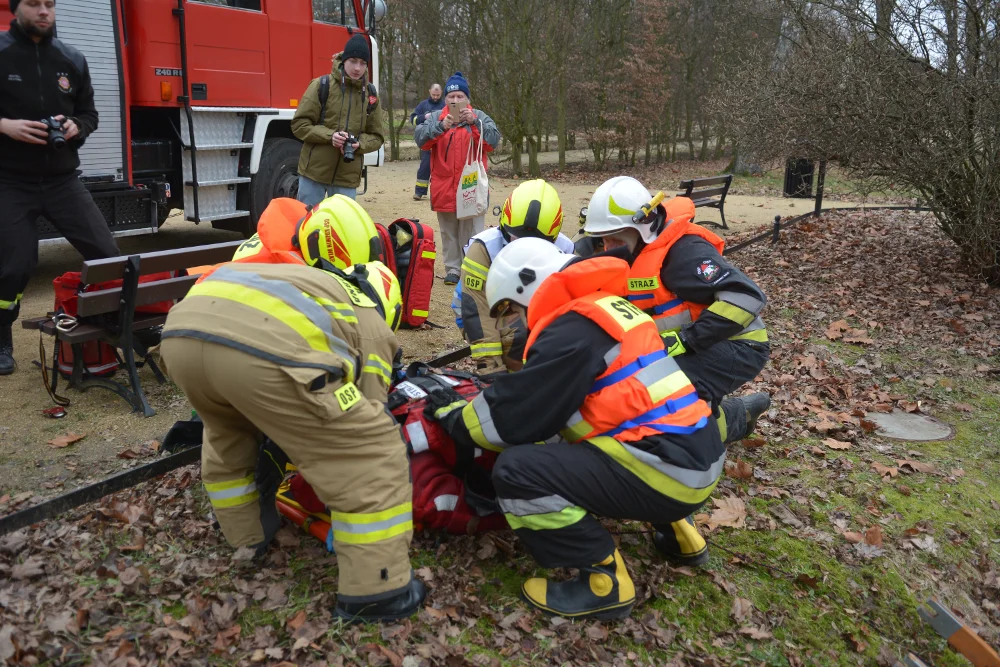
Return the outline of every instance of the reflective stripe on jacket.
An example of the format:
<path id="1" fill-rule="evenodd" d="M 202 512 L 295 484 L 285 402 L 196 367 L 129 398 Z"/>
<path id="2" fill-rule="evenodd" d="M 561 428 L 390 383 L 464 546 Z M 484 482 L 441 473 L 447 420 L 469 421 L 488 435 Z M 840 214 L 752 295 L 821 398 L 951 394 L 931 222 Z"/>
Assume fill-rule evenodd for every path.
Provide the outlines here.
<path id="1" fill-rule="evenodd" d="M 597 292 L 574 300 L 550 310 L 545 303 L 530 302 L 532 308 L 541 307 L 546 313 L 532 328 L 526 348 L 526 355 L 535 340 L 548 323 L 568 312 L 576 312 L 596 323 L 619 343 L 604 356 L 608 368 L 595 382 L 581 407 L 570 419 L 562 433 L 563 437 L 572 442 L 603 436 L 610 436 L 622 442 L 633 442 L 658 433 L 689 434 L 706 427 L 711 412 L 708 404 L 698 398 L 695 388 L 673 359 L 666 355 L 655 325 L 651 318 L 625 299 L 612 294 Z"/>
<path id="2" fill-rule="evenodd" d="M 366 398 L 385 403 L 393 363 L 399 351 L 398 342 L 373 303 L 352 285 L 327 272 L 303 265 L 230 262 L 218 267 L 193 286 L 186 297 L 172 308 L 164 325 L 163 338 L 178 337 L 196 338 L 235 348 L 280 365 L 292 376 L 306 383 L 326 372 L 355 383 Z"/>
<path id="3" fill-rule="evenodd" d="M 644 247 L 632 264 L 629 280 L 628 300 L 652 316 L 661 335 L 676 331 L 698 319 L 706 309 L 736 323 L 744 328 L 731 339 L 748 339 L 766 342 L 767 337 L 763 322 L 756 314 L 763 308 L 763 303 L 746 295 L 723 290 L 716 294 L 716 301 L 710 304 L 698 303 L 681 298 L 663 282 L 663 268 L 671 248 L 686 236 L 697 236 L 711 244 L 720 255 L 724 252 L 725 241 L 715 234 L 691 222 L 695 214 L 695 207 L 691 199 L 678 196 L 666 203 L 667 225 L 654 242 Z"/>
<path id="4" fill-rule="evenodd" d="M 664 352 L 662 342 L 650 317 L 623 298 L 627 291 L 628 264 L 613 257 L 599 257 L 577 262 L 544 280 L 528 307 L 529 342 L 523 370 L 498 379 L 463 409 L 461 418 L 452 435 L 465 446 L 478 446 L 495 451 L 557 437 L 557 428 L 565 440 L 588 443 L 599 448 L 656 490 L 687 504 L 701 503 L 710 493 L 722 472 L 726 453 L 707 404 L 699 398 L 687 377 Z M 582 358 L 572 367 L 601 369 L 587 376 L 591 386 L 580 403 L 560 404 L 569 389 L 562 380 L 538 373 L 560 357 L 566 344 L 552 345 L 546 329 L 564 329 L 569 319 L 586 324 L 585 337 L 593 339 L 586 331 L 600 331 L 603 339 L 614 345 L 582 346 L 573 354 L 601 356 L 601 361 Z M 525 428 L 523 424 L 532 409 L 550 415 L 549 406 L 560 419 L 544 429 Z M 522 432 L 530 438 L 509 434 Z"/>

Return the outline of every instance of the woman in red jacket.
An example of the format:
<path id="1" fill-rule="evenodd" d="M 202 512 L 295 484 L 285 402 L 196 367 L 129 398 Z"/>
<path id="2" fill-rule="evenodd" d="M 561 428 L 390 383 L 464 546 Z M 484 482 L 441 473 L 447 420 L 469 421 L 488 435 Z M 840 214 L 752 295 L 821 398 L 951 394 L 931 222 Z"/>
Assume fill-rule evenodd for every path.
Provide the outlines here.
<path id="1" fill-rule="evenodd" d="M 492 151 L 499 144 L 500 134 L 494 121 L 482 111 L 471 107 L 468 84 L 461 72 L 457 72 L 446 81 L 445 91 L 447 104 L 459 103 L 461 110 L 458 118 L 453 117 L 446 106 L 436 118 L 423 123 L 415 128 L 415 140 L 419 148 L 431 151 L 431 207 L 437 214 L 443 247 L 446 272 L 445 285 L 455 285 L 459 279 L 463 249 L 472 236 L 484 230 L 485 215 L 459 221 L 456 215 L 456 191 L 470 148 L 470 144 L 478 145 L 481 135 L 483 140 L 482 169 L 486 170 L 485 154 Z"/>

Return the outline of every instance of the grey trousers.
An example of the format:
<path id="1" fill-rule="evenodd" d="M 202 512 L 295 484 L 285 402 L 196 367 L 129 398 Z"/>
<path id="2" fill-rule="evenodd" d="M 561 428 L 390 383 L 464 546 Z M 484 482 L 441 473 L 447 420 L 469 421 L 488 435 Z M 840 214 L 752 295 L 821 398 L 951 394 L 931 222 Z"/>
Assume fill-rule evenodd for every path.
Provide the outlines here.
<path id="1" fill-rule="evenodd" d="M 463 249 L 468 243 L 472 236 L 483 231 L 485 227 L 485 215 L 459 221 L 455 212 L 437 212 L 438 221 L 441 237 L 446 274 L 451 273 L 459 276 L 463 257 Z"/>

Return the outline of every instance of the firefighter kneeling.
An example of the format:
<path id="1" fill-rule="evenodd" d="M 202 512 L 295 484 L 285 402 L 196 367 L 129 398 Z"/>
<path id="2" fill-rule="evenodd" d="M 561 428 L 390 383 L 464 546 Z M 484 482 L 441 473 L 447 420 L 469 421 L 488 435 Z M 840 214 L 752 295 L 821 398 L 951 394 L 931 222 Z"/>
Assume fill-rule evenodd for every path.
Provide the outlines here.
<path id="1" fill-rule="evenodd" d="M 488 272 L 487 297 L 493 317 L 513 309 L 529 328 L 523 371 L 499 377 L 470 403 L 442 398 L 428 408 L 460 445 L 502 451 L 492 474 L 502 510 L 527 549 L 544 568 L 579 567 L 579 577 L 563 583 L 534 577 L 523 584 L 522 593 L 527 602 L 543 611 L 567 617 L 624 618 L 634 605 L 635 589 L 612 537 L 601 525 L 598 517 L 649 522 L 658 530 L 656 546 L 673 561 L 703 561 L 708 548 L 688 517 L 709 498 L 723 470 L 726 451 L 710 409 L 672 358 L 666 354 L 654 320 L 627 301 L 629 265 L 613 256 L 581 260 L 562 253 L 548 241 L 528 238 L 514 241 L 499 252 Z M 745 409 L 740 399 L 726 399 L 724 409 Z"/>
<path id="2" fill-rule="evenodd" d="M 402 315 L 399 285 L 391 271 L 377 261 L 342 271 L 321 258 L 315 268 L 299 264 L 226 263 L 206 276 L 169 313 L 162 336 L 162 357 L 169 375 L 185 393 L 204 423 L 201 477 L 226 540 L 234 547 L 248 546 L 262 553 L 280 525 L 274 501 L 277 485 L 255 478 L 263 432 L 281 448 L 332 513 L 332 536 L 338 558 L 339 582 L 335 616 L 354 620 L 375 621 L 405 618 L 418 611 L 427 591 L 423 583 L 414 577 L 407 553 L 412 538 L 411 487 L 406 449 L 395 421 L 382 404 L 391 363 L 399 348 L 394 332 Z"/>

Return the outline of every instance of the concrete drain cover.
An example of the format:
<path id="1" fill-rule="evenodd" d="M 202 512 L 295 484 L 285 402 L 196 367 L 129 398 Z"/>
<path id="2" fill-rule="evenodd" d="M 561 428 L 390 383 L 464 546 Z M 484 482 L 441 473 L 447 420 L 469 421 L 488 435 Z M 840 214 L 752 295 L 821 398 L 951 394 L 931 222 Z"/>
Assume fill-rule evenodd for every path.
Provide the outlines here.
<path id="1" fill-rule="evenodd" d="M 895 409 L 890 413 L 871 412 L 866 414 L 866 419 L 876 423 L 877 427 L 876 434 L 885 437 L 909 441 L 933 441 L 950 439 L 955 433 L 954 429 L 948 424 L 927 415 L 910 413 Z"/>

